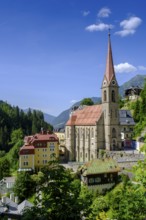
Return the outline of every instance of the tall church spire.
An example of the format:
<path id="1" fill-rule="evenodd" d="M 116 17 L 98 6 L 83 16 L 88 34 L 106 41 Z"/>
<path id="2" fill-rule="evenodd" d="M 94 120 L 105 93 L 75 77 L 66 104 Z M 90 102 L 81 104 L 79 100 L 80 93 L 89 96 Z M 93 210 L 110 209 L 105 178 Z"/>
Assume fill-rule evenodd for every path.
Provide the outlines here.
<path id="1" fill-rule="evenodd" d="M 113 76 L 115 75 L 113 62 L 112 51 L 111 44 L 110 35 L 110 31 L 109 29 L 108 38 L 108 49 L 107 58 L 106 65 L 105 76 L 108 82 L 110 82 Z"/>

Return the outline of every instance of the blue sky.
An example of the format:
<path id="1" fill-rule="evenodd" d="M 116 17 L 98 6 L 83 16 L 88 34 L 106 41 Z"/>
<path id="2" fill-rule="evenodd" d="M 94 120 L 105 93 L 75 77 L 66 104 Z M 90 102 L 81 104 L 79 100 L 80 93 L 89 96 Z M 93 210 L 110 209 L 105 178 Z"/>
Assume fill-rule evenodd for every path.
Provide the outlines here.
<path id="1" fill-rule="evenodd" d="M 101 85 L 105 69 L 107 50 L 108 29 L 111 28 L 111 36 L 114 64 L 119 86 L 137 74 L 146 74 L 146 27 L 146 4 L 145 0 L 86 0 L 0 0 L 0 100 L 7 101 L 10 105 L 18 106 L 23 109 L 30 107 L 57 116 L 64 110 L 68 109 L 73 103 L 87 97 L 97 97 L 101 96 Z"/>

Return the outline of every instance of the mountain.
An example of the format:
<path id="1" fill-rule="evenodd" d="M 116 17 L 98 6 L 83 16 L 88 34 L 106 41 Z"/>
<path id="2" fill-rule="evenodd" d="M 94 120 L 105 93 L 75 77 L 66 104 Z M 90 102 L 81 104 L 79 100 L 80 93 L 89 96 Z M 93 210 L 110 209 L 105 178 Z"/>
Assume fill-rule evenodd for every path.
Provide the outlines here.
<path id="1" fill-rule="evenodd" d="M 81 101 L 74 103 L 71 107 L 71 108 L 64 111 L 60 114 L 53 120 L 51 124 L 53 125 L 54 129 L 59 129 L 64 128 L 64 127 L 66 123 L 69 118 L 69 114 L 70 114 L 72 108 L 76 106 L 79 106 L 82 100 Z M 94 103 L 97 104 L 95 103 L 99 103 L 101 102 L 101 98 L 99 97 L 93 97 L 91 98 Z"/>
<path id="2" fill-rule="evenodd" d="M 56 117 L 52 115 L 46 113 L 42 113 L 44 114 L 44 121 L 45 121 L 50 124 L 52 124 L 53 121 Z M 34 109 L 30 108 L 26 108 L 28 109 L 23 109 L 23 110 L 26 114 L 29 110 L 30 109 L 32 113 Z M 36 110 L 36 109 L 35 108 L 35 110 Z"/>
<path id="3" fill-rule="evenodd" d="M 51 122 L 48 120 L 46 120 L 47 122 L 52 124 L 55 129 L 59 129 L 64 128 L 65 125 L 69 117 L 70 112 L 73 107 L 78 106 L 80 105 L 81 101 L 80 101 L 78 102 L 77 102 L 71 106 L 71 108 L 64 111 L 56 117 Z M 146 75 L 137 75 L 131 79 L 122 85 L 121 85 L 119 89 L 119 95 L 120 93 L 121 97 L 124 97 L 124 93 L 126 89 L 130 88 L 132 86 L 138 86 L 142 88 L 144 84 L 145 78 L 146 80 Z M 100 103 L 101 99 L 100 97 L 93 97 L 91 98 L 95 104 L 98 103 Z"/>
<path id="4" fill-rule="evenodd" d="M 121 85 L 119 89 L 119 95 L 120 93 L 121 97 L 124 97 L 124 93 L 126 89 L 130 88 L 132 86 L 140 86 L 138 87 L 143 88 L 146 77 L 146 75 L 137 75 L 131 79 L 122 85 Z"/>
<path id="5" fill-rule="evenodd" d="M 52 124 L 52 123 L 56 117 L 52 115 L 45 113 L 44 114 L 44 120 L 50 124 Z"/>

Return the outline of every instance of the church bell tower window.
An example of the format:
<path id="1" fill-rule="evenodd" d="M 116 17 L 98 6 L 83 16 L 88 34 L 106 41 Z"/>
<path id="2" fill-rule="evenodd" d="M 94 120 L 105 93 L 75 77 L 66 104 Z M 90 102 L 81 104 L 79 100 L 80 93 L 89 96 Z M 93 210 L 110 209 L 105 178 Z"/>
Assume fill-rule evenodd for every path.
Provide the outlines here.
<path id="1" fill-rule="evenodd" d="M 115 102 L 115 92 L 116 91 L 112 90 L 112 102 Z"/>
<path id="2" fill-rule="evenodd" d="M 112 138 L 116 138 L 116 129 L 114 127 L 112 130 Z"/>
<path id="3" fill-rule="evenodd" d="M 107 99 L 107 97 L 106 90 L 104 90 L 104 103 Z"/>

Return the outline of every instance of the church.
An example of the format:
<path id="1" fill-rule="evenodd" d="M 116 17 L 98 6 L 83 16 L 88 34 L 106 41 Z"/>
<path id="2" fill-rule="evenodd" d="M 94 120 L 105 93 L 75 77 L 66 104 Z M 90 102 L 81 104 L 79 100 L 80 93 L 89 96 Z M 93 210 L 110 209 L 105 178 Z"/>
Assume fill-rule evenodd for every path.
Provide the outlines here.
<path id="1" fill-rule="evenodd" d="M 125 138 L 131 141 L 132 133 L 134 124 L 135 124 L 130 112 L 131 111 L 125 110 L 119 110 L 118 97 L 119 99 L 118 83 L 115 75 L 114 68 L 110 36 L 110 32 L 108 35 L 108 48 L 106 64 L 105 72 L 102 83 L 101 90 L 102 95 L 101 96 L 102 103 L 100 105 L 86 106 L 79 106 L 79 108 L 72 112 L 69 119 L 66 124 L 65 129 L 65 133 L 66 147 L 68 155 L 68 160 L 71 161 L 83 162 L 87 162 L 98 157 L 98 153 L 101 148 L 108 151 L 115 150 L 121 150 L 124 144 L 125 139 L 123 141 L 121 137 L 121 133 L 123 130 L 125 135 L 130 135 L 123 138 Z"/>

